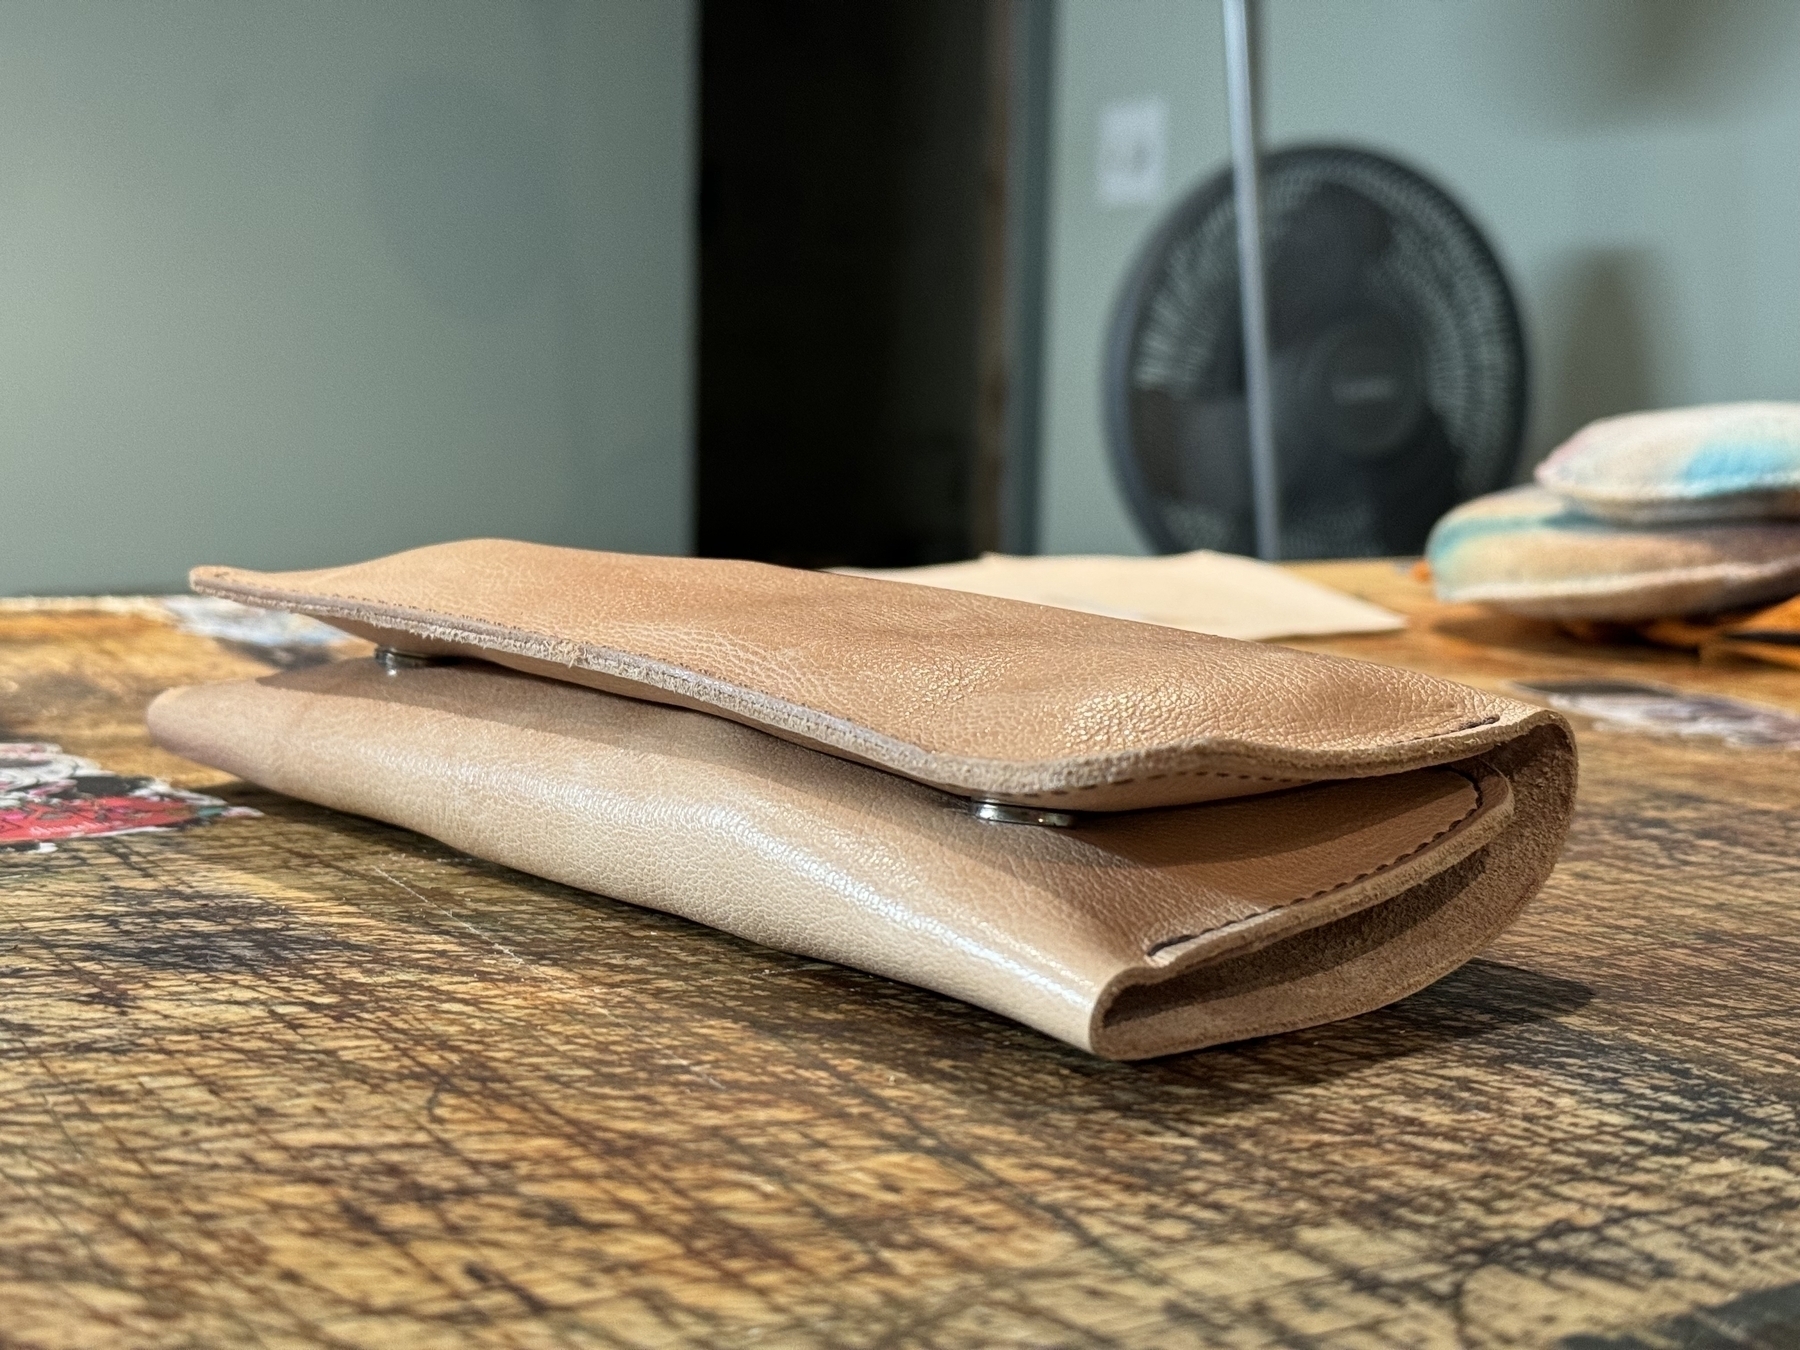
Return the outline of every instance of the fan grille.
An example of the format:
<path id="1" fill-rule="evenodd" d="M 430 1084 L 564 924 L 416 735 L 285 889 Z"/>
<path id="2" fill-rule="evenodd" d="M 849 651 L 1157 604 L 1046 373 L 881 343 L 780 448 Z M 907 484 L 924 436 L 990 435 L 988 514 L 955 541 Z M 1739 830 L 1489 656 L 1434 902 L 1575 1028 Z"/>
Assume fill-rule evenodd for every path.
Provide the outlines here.
<path id="1" fill-rule="evenodd" d="M 1313 299 L 1296 240 L 1310 227 L 1317 235 L 1321 201 L 1350 202 L 1379 233 L 1380 243 L 1356 263 L 1358 303 L 1394 316 L 1416 345 L 1424 403 L 1429 412 L 1442 494 L 1459 501 L 1504 485 L 1513 469 L 1523 428 L 1526 368 L 1518 315 L 1498 261 L 1474 224 L 1443 191 L 1394 161 L 1353 148 L 1309 146 L 1274 152 L 1263 161 L 1265 253 L 1277 361 L 1285 335 L 1292 342 Z M 1140 520 L 1158 546 L 1170 550 L 1207 547 L 1249 552 L 1251 524 L 1243 415 L 1243 363 L 1231 175 L 1228 168 L 1188 194 L 1149 243 L 1120 297 L 1109 347 L 1106 398 L 1114 462 Z M 1346 489 L 1344 483 L 1380 483 L 1378 468 L 1322 492 L 1292 478 L 1301 456 L 1284 436 L 1276 449 L 1284 460 L 1282 556 L 1341 556 L 1417 550 L 1423 529 L 1416 521 L 1396 521 L 1378 492 Z"/>

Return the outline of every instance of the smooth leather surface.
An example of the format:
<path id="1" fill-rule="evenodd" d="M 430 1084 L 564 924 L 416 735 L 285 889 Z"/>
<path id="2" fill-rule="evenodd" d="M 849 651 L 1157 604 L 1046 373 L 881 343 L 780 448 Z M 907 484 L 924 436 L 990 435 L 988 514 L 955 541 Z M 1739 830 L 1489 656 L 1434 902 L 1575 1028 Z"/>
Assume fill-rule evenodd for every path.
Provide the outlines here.
<path id="1" fill-rule="evenodd" d="M 1541 709 L 1414 672 L 972 594 L 740 562 L 599 553 L 496 540 L 473 540 L 424 548 L 352 566 L 273 575 L 212 566 L 193 571 L 196 591 L 311 614 L 391 647 L 468 655 L 643 699 L 700 709 L 958 794 L 1085 811 L 1127 810 L 1243 796 L 1315 781 L 1386 774 L 1474 757 L 1555 719 Z"/>
<path id="2" fill-rule="evenodd" d="M 150 709 L 150 729 L 166 747 L 280 791 L 422 831 L 473 853 L 590 890 L 685 915 L 757 941 L 909 980 L 989 1008 L 1101 1054 L 1131 1059 L 1299 1027 L 1368 1010 L 1422 987 L 1475 954 L 1535 891 L 1554 863 L 1572 803 L 1575 759 L 1565 723 L 1542 717 L 1494 749 L 1451 765 L 1230 801 L 1087 819 L 1072 831 L 986 823 L 937 790 L 714 717 L 471 663 L 390 674 L 359 660 L 245 682 L 168 691 Z"/>

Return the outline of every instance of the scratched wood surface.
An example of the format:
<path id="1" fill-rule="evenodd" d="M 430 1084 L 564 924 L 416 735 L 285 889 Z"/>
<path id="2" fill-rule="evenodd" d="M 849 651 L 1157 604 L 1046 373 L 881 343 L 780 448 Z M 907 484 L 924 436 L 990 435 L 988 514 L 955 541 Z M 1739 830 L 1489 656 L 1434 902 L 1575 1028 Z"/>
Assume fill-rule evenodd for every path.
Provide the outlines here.
<path id="1" fill-rule="evenodd" d="M 23 611 L 0 603 L 0 724 L 127 772 L 158 773 L 266 814 L 0 857 L 0 1346 L 14 1347 L 356 1346 L 653 1347 L 1559 1346 L 1566 1350 L 1800 1345 L 1800 865 L 1796 861 L 1797 756 L 1583 729 L 1581 806 L 1565 859 L 1539 902 L 1482 960 L 1390 1010 L 1326 1028 L 1142 1065 L 1105 1064 L 953 1001 L 508 872 L 413 835 L 228 784 L 147 744 L 141 708 L 165 684 L 262 673 L 257 660 L 141 615 Z M 1414 615 L 1407 634 L 1311 644 L 1497 686 L 1508 678 L 1624 673 L 1800 709 L 1800 672 L 1578 645 L 1538 626 L 1437 607 L 1389 564 L 1347 564 L 1307 570 Z"/>

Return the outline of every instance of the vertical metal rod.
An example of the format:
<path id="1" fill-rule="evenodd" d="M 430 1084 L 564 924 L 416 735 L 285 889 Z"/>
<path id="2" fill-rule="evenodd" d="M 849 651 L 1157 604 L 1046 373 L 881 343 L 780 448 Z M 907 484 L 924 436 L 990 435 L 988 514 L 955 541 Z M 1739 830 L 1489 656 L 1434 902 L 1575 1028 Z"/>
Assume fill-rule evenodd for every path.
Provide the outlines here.
<path id="1" fill-rule="evenodd" d="M 1039 551 L 1040 408 L 1043 386 L 1048 170 L 1050 155 L 1052 64 L 1055 29 L 1054 0 L 991 0 L 990 14 L 1010 6 L 1005 208 L 1003 340 L 1006 348 L 1001 433 L 998 548 L 1004 553 L 1029 554 Z"/>
<path id="2" fill-rule="evenodd" d="M 1230 137 L 1233 166 L 1247 406 L 1256 549 L 1259 557 L 1271 561 L 1280 556 L 1279 475 L 1276 459 L 1262 241 L 1258 135 L 1251 47 L 1251 0 L 1222 0 Z"/>

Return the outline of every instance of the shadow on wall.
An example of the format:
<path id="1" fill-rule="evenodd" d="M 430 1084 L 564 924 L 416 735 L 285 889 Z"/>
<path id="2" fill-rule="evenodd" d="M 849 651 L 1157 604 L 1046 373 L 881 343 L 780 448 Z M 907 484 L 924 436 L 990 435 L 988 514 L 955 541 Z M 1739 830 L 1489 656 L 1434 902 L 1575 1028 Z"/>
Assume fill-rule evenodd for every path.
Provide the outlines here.
<path id="1" fill-rule="evenodd" d="M 1794 42 L 1800 39 L 1800 7 L 1787 0 L 1596 0 L 1572 5 L 1565 0 L 1509 0 L 1509 4 L 1472 6 L 1467 51 L 1482 53 L 1473 70 L 1499 97 L 1541 123 L 1568 128 L 1725 116 L 1780 93 L 1780 73 Z"/>
<path id="2" fill-rule="evenodd" d="M 1540 369 L 1543 384 L 1536 432 L 1521 458 L 1516 481 L 1527 481 L 1537 462 L 1581 427 L 1598 418 L 1651 407 L 1655 401 L 1648 326 L 1655 277 L 1648 250 L 1627 248 L 1576 250 L 1556 270 L 1547 293 L 1561 298 L 1562 313 L 1549 315 L 1539 331 L 1551 336 Z"/>

